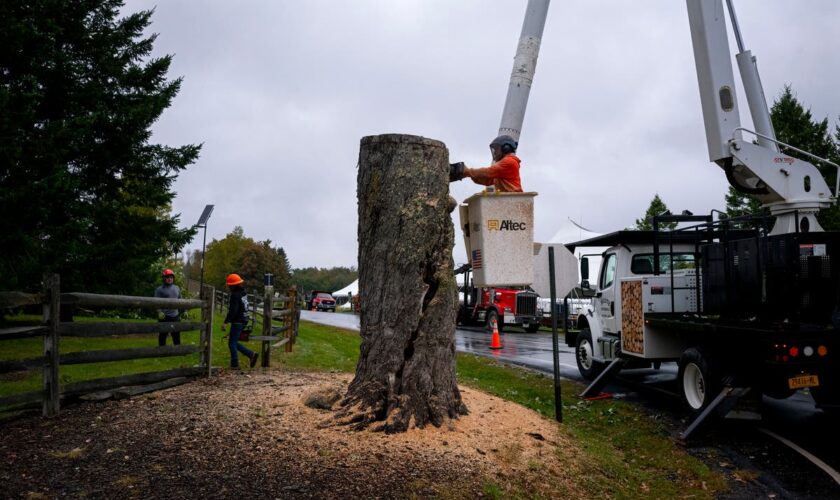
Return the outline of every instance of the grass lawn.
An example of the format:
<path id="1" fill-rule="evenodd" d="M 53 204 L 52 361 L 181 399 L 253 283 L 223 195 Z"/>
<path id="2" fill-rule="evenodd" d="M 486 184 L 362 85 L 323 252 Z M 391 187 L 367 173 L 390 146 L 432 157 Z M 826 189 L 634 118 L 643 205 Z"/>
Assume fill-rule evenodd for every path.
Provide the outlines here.
<path id="1" fill-rule="evenodd" d="M 677 497 L 712 497 L 727 487 L 724 478 L 675 444 L 667 428 L 653 416 L 643 413 L 631 405 L 620 401 L 583 401 L 576 398 L 583 386 L 573 381 L 562 381 L 564 423 L 560 428 L 580 443 L 585 463 L 583 469 L 592 472 L 580 479 L 591 496 L 668 498 Z M 554 419 L 553 382 L 549 376 L 468 354 L 457 354 L 458 382 L 525 406 Z M 359 333 L 302 321 L 294 353 L 286 354 L 281 349 L 273 351 L 271 366 L 299 370 L 334 370 L 353 373 L 359 352 Z M 69 366 L 61 366 L 61 381 L 65 383 L 103 377 L 197 365 L 198 355 L 191 356 Z M 153 334 L 95 339 L 65 338 L 61 340 L 61 352 L 157 345 L 157 335 Z M 41 381 L 40 371 L 0 375 L 0 395 L 40 389 Z M 41 340 L 36 338 L 0 342 L 0 360 L 41 356 Z M 222 319 L 217 317 L 214 324 L 213 347 L 213 365 L 229 366 L 229 352 L 219 327 Z M 198 343 L 198 332 L 182 333 L 182 344 Z M 250 349 L 258 350 L 259 342 L 248 342 Z M 492 493 L 492 485 L 488 485 L 488 492 Z"/>

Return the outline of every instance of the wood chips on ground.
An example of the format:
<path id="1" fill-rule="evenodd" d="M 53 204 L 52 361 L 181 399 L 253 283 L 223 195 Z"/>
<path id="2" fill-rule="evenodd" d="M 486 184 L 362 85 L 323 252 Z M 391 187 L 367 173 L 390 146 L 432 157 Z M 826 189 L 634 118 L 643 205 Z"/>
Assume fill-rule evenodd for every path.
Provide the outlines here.
<path id="1" fill-rule="evenodd" d="M 249 373 L 229 373 L 131 399 L 74 405 L 64 409 L 58 418 L 29 417 L 0 424 L 0 478 L 4 497 L 37 498 L 69 497 L 209 498 L 341 498 L 354 497 L 371 498 L 418 497 L 473 498 L 492 494 L 549 497 L 580 497 L 586 495 L 578 486 L 580 452 L 555 423 L 528 409 L 472 389 L 462 388 L 463 398 L 471 414 L 437 428 L 431 426 L 394 435 L 333 425 L 334 411 L 313 409 L 302 405 L 303 394 L 332 385 L 343 394 L 351 377 L 345 374 L 255 370 Z"/>

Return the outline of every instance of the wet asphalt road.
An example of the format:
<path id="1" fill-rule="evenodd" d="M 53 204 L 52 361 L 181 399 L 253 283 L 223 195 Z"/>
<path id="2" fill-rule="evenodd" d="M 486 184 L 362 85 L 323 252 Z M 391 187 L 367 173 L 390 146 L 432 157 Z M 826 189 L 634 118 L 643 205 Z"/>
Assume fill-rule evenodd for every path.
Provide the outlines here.
<path id="1" fill-rule="evenodd" d="M 802 457 L 761 432 L 760 428 L 767 429 L 788 439 L 815 455 L 835 469 L 840 469 L 840 449 L 835 444 L 840 437 L 840 422 L 836 417 L 815 408 L 811 398 L 805 391 L 785 400 L 762 399 L 762 422 L 725 421 L 725 425 L 717 425 L 703 440 L 707 446 L 715 447 L 734 462 L 761 470 L 761 491 L 749 491 L 748 496 L 764 493 L 782 498 L 840 498 L 840 486 Z M 528 334 L 513 328 L 501 334 L 503 349 L 490 350 L 491 337 L 485 329 L 477 327 L 459 327 L 456 331 L 456 350 L 492 358 L 528 367 L 549 374 L 553 373 L 551 334 Z M 684 428 L 687 424 L 676 391 L 676 368 L 674 364 L 666 364 L 659 370 L 624 370 L 621 379 L 604 389 L 615 397 L 640 403 L 650 411 L 667 413 Z M 357 331 L 361 328 L 358 315 L 302 311 L 301 319 Z M 567 346 L 561 331 L 559 338 L 560 377 L 584 382 L 577 369 L 573 349 Z"/>
<path id="2" fill-rule="evenodd" d="M 507 362 L 529 367 L 547 373 L 553 373 L 552 346 L 551 335 L 525 333 L 518 329 L 501 333 L 502 349 L 496 350 L 489 349 L 491 337 L 485 329 L 480 327 L 459 327 L 456 331 L 456 351 L 494 358 Z M 306 311 L 302 311 L 301 319 L 358 331 L 360 328 L 358 315 Z M 559 338 L 560 377 L 577 380 L 581 380 L 574 357 L 573 349 L 565 345 L 564 337 L 560 331 Z"/>

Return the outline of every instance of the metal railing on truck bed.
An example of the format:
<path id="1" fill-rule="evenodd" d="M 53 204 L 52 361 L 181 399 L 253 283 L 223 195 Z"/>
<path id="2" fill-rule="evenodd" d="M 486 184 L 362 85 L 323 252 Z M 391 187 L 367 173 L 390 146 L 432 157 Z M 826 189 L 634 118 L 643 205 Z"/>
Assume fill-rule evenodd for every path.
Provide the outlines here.
<path id="1" fill-rule="evenodd" d="M 654 248 L 656 253 L 662 243 L 673 249 L 674 242 L 685 243 L 687 239 L 694 239 L 696 261 L 700 264 L 695 266 L 697 301 L 697 314 L 727 323 L 765 325 L 759 328 L 780 328 L 789 329 L 794 325 L 800 325 L 812 331 L 815 327 L 840 329 L 840 232 L 800 232 L 768 236 L 769 217 L 747 217 L 725 219 L 671 231 L 655 231 Z M 672 281 L 674 266 L 670 266 Z"/>

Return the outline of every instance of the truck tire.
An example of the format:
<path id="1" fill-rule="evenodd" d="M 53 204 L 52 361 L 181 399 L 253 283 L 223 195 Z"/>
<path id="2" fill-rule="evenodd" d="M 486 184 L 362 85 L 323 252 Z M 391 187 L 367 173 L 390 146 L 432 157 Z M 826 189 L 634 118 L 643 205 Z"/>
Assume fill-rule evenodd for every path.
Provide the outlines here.
<path id="1" fill-rule="evenodd" d="M 496 310 L 492 310 L 487 313 L 486 320 L 486 325 L 488 332 L 492 333 L 493 327 L 493 321 L 495 320 L 497 323 L 498 332 L 499 330 L 500 334 L 503 330 L 503 325 Z"/>
<path id="2" fill-rule="evenodd" d="M 699 348 L 694 347 L 684 350 L 679 362 L 678 383 L 683 402 L 691 413 L 696 414 L 702 412 L 717 395 L 721 389 L 721 379 L 707 353 Z"/>
<path id="3" fill-rule="evenodd" d="M 598 361 L 594 359 L 594 348 L 590 329 L 586 328 L 577 333 L 575 356 L 579 371 L 583 378 L 592 381 L 604 370 L 604 363 Z"/>
<path id="4" fill-rule="evenodd" d="M 814 387 L 810 389 L 811 395 L 815 402 L 816 406 L 831 416 L 840 415 L 840 392 L 836 390 L 830 390 L 823 387 Z"/>

